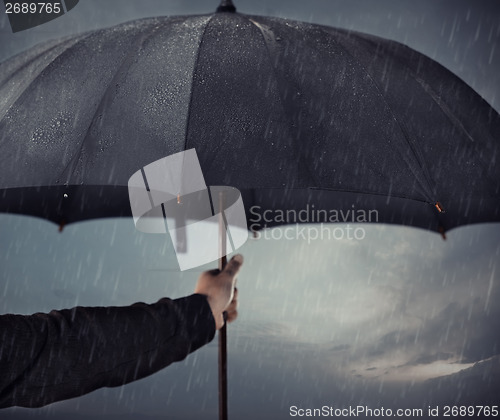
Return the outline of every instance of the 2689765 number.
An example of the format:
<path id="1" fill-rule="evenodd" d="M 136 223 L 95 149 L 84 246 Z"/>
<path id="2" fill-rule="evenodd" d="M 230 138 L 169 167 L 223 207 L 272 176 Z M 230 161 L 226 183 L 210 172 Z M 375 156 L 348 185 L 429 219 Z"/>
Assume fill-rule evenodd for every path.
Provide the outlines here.
<path id="1" fill-rule="evenodd" d="M 492 417 L 496 417 L 499 415 L 498 406 L 484 406 L 478 405 L 476 406 L 444 406 L 443 416 L 450 417 L 448 416 L 455 417 Z"/>
<path id="2" fill-rule="evenodd" d="M 12 3 L 6 3 L 6 14 L 25 14 L 32 13 L 30 14 L 41 13 L 45 13 L 52 14 L 50 13 L 59 14 L 61 11 L 61 3 L 55 3 L 35 2 L 25 3 L 16 2 Z"/>

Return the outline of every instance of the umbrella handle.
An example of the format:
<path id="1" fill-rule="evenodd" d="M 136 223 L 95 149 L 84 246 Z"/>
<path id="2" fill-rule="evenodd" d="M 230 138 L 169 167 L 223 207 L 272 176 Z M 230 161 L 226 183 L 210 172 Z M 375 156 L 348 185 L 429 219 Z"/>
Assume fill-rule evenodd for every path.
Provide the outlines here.
<path id="1" fill-rule="evenodd" d="M 224 323 L 223 327 L 219 331 L 219 352 L 218 356 L 219 378 L 219 420 L 228 420 L 227 403 L 227 335 L 226 322 L 227 314 L 228 313 L 224 312 Z"/>

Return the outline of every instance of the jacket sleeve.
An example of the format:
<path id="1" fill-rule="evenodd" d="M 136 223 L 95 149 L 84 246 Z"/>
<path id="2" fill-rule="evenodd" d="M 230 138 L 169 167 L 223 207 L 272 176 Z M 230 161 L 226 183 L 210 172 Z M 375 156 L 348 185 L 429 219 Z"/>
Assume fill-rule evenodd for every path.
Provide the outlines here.
<path id="1" fill-rule="evenodd" d="M 38 407 L 57 401 L 82 395 L 102 387 L 119 386 L 152 374 L 174 362 L 182 360 L 189 354 L 213 339 L 215 332 L 215 323 L 206 296 L 196 294 L 176 300 L 165 298 L 152 305 L 139 303 L 126 307 L 81 307 L 26 316 L 20 315 L 0 315 L 0 408 L 13 406 Z"/>

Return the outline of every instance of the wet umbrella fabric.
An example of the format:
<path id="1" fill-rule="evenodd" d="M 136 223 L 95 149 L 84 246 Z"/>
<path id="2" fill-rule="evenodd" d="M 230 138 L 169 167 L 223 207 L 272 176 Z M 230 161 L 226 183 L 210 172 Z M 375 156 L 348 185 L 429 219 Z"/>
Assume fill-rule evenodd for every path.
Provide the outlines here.
<path id="1" fill-rule="evenodd" d="M 211 15 L 145 19 L 40 45 L 3 63 L 0 68 L 0 211 L 37 215 L 61 224 L 97 217 L 130 215 L 126 181 L 138 169 L 162 157 L 194 147 L 198 154 L 207 185 L 230 185 L 242 191 L 249 221 L 256 229 L 292 221 L 277 217 L 262 219 L 265 210 L 327 210 L 329 222 L 354 217 L 355 212 L 376 210 L 376 221 L 411 225 L 436 231 L 470 223 L 500 220 L 499 115 L 463 82 L 435 62 L 399 43 L 345 30 L 273 18 L 222 12 Z"/>

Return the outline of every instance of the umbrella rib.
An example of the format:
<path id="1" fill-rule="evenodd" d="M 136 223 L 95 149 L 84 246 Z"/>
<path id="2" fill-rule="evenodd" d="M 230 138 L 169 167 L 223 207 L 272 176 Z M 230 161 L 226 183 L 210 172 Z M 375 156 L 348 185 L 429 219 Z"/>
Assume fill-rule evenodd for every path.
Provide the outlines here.
<path id="1" fill-rule="evenodd" d="M 185 133 L 184 150 L 187 150 L 188 148 L 189 129 L 190 125 L 189 123 L 191 116 L 191 112 L 193 100 L 194 82 L 196 71 L 201 53 L 202 46 L 204 42 L 204 38 L 207 30 L 215 14 L 212 14 L 207 22 L 202 34 L 201 35 L 197 53 L 196 58 L 194 62 L 193 70 L 191 78 L 191 85 L 190 89 L 188 110 L 186 120 Z"/>
<path id="2" fill-rule="evenodd" d="M 135 48 L 130 48 L 128 53 L 125 56 L 117 68 L 110 81 L 104 90 L 100 98 L 97 106 L 91 119 L 77 152 L 73 156 L 62 170 L 58 178 L 61 180 L 66 172 L 70 172 L 67 176 L 67 181 L 72 177 L 76 167 L 76 163 L 81 155 L 84 146 L 89 134 L 91 128 L 97 115 L 102 106 L 103 102 L 117 78 L 121 74 L 124 69 L 129 67 L 132 63 L 134 55 L 142 46 L 145 42 L 155 34 L 159 28 L 157 25 L 153 25 L 153 27 L 143 33 L 139 39 L 135 44 Z"/>
<path id="3" fill-rule="evenodd" d="M 482 164 L 483 175 L 490 180 L 494 185 L 496 182 L 490 175 L 486 169 L 488 165 L 484 160 L 480 153 L 478 153 L 475 147 L 477 144 L 473 137 L 449 108 L 447 104 L 442 100 L 434 89 L 424 80 L 416 75 L 414 71 L 402 60 L 397 57 L 392 57 L 399 63 L 406 68 L 413 77 L 421 89 L 430 96 L 430 97 L 443 113 L 453 126 L 457 127 L 466 137 L 471 142 L 471 147 L 476 157 Z M 403 46 L 407 48 L 409 47 Z"/>
<path id="4" fill-rule="evenodd" d="M 432 100 L 436 104 L 453 126 L 458 128 L 467 138 L 471 144 L 471 148 L 475 156 L 482 164 L 482 171 L 484 176 L 490 180 L 492 184 L 496 184 L 496 180 L 492 178 L 486 168 L 489 166 L 482 156 L 480 152 L 477 151 L 477 143 L 461 122 L 453 113 L 449 108 L 445 101 L 441 99 L 437 92 L 433 89 L 431 85 L 417 75 L 413 69 L 402 59 L 389 51 L 384 46 L 384 52 L 388 53 L 396 61 L 405 68 L 417 83 L 417 84 Z M 406 49 L 411 50 L 408 46 L 397 42 L 391 41 L 395 44 Z M 464 82 L 456 76 L 463 84 Z M 435 64 L 441 65 L 436 62 Z"/>
<path id="5" fill-rule="evenodd" d="M 320 187 L 291 188 L 287 190 L 292 191 L 296 190 L 299 191 L 303 190 L 326 191 L 346 193 L 353 193 L 363 195 L 368 195 L 381 196 L 391 198 L 395 198 L 406 199 L 423 203 L 429 204 L 433 206 L 436 204 L 434 202 L 403 195 L 399 195 L 391 194 L 390 196 L 385 193 L 369 192 L 364 191 L 360 190 L 350 189 L 342 189 L 332 188 L 320 186 Z M 265 190 L 271 190 L 282 191 L 282 187 L 266 187 Z M 255 189 L 249 189 L 252 195 L 253 203 L 255 200 Z"/>
<path id="6" fill-rule="evenodd" d="M 476 151 L 476 143 L 471 135 L 459 120 L 455 116 L 444 101 L 442 101 L 434 90 L 423 80 L 419 78 L 414 77 L 418 84 L 432 99 L 436 103 L 443 113 L 448 119 L 452 124 L 465 134 L 466 138 L 470 141 L 471 149 L 473 150 L 476 157 L 482 164 L 483 175 L 487 178 L 494 184 L 498 181 L 493 179 L 487 171 L 488 164 L 484 160 L 480 153 Z"/>
<path id="7" fill-rule="evenodd" d="M 336 39 L 332 37 L 335 43 L 358 64 L 359 68 L 362 69 L 365 74 L 371 82 L 377 93 L 382 99 L 390 114 L 402 133 L 406 143 L 410 149 L 415 160 L 422 171 L 426 181 L 427 185 L 423 184 L 419 176 L 413 172 L 417 181 L 428 194 L 431 202 L 436 202 L 436 194 L 435 183 L 423 164 L 418 152 L 410 140 L 410 137 L 404 123 L 397 118 L 392 108 L 387 101 L 380 88 L 368 70 L 358 58 L 349 51 L 349 49 Z M 319 30 L 326 35 L 330 35 L 329 32 L 325 31 L 323 27 L 319 27 Z M 411 171 L 412 165 L 407 163 Z M 404 153 L 400 155 L 404 157 Z"/>
<path id="8" fill-rule="evenodd" d="M 432 201 L 428 201 L 408 196 L 391 194 L 389 197 L 386 193 L 368 192 L 346 189 L 337 189 L 325 187 L 321 187 L 319 188 L 308 188 L 314 190 L 322 190 L 336 192 L 343 192 L 359 194 L 364 195 L 371 195 L 387 197 L 392 198 L 397 198 L 409 200 L 428 204 L 432 205 L 436 204 Z"/>

